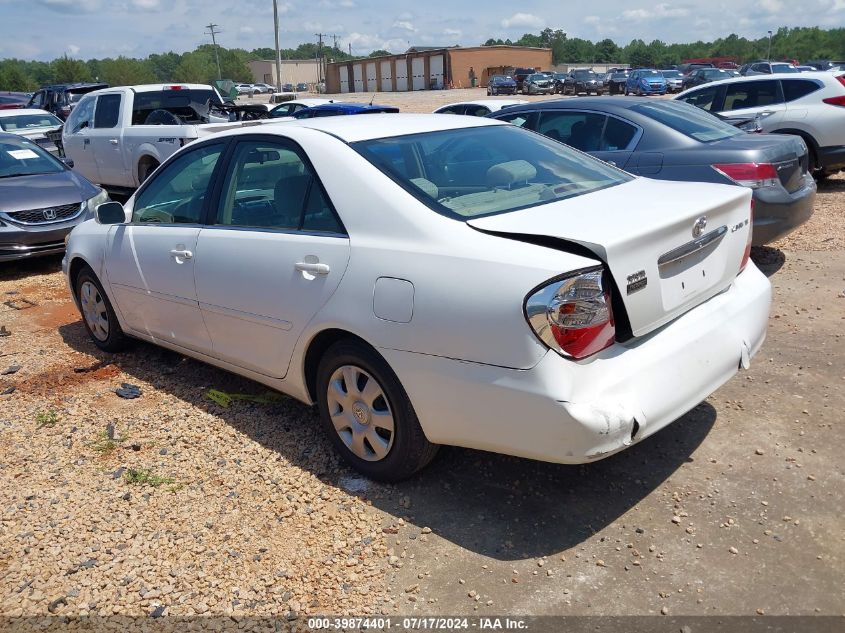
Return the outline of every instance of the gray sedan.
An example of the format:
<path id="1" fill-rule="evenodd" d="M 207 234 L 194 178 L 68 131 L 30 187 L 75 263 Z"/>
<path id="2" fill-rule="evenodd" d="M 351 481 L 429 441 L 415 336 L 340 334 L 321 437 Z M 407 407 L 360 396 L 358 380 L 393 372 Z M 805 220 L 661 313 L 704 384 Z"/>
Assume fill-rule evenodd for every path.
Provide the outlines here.
<path id="1" fill-rule="evenodd" d="M 63 252 L 66 236 L 77 224 L 91 217 L 97 205 L 109 199 L 105 191 L 94 185 L 32 141 L 14 134 L 0 133 L 0 262 Z"/>
<path id="2" fill-rule="evenodd" d="M 808 168 L 808 150 L 802 139 L 794 136 L 748 134 L 691 105 L 675 101 L 645 101 L 635 98 L 586 97 L 578 100 L 555 100 L 514 107 L 489 116 L 534 130 L 604 160 L 633 174 L 668 180 L 722 183 L 749 187 L 753 190 L 754 208 L 754 245 L 766 244 L 784 236 L 808 220 L 812 214 L 816 187 Z"/>

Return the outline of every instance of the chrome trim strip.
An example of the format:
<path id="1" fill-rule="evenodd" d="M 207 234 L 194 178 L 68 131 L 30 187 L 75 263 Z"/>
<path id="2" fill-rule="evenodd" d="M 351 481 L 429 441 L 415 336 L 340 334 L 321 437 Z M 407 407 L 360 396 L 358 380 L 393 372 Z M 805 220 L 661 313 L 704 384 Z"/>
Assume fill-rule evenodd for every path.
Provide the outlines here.
<path id="1" fill-rule="evenodd" d="M 63 218 L 58 218 L 51 220 L 45 220 L 37 222 L 27 222 L 16 218 L 14 214 L 21 213 L 28 213 L 47 210 L 52 207 L 48 207 L 35 209 L 27 209 L 15 211 L 4 212 L 0 212 L 0 218 L 16 225 L 23 226 L 41 226 L 69 222 L 74 220 L 80 216 L 84 211 L 86 207 L 86 200 L 79 204 L 79 209 L 71 216 Z M 56 205 L 59 206 L 71 206 L 69 205 Z"/>
<path id="2" fill-rule="evenodd" d="M 724 225 L 694 240 L 672 250 L 660 256 L 658 260 L 658 266 L 663 267 L 667 265 L 681 260 L 702 250 L 718 243 L 727 233 L 727 226 Z"/>

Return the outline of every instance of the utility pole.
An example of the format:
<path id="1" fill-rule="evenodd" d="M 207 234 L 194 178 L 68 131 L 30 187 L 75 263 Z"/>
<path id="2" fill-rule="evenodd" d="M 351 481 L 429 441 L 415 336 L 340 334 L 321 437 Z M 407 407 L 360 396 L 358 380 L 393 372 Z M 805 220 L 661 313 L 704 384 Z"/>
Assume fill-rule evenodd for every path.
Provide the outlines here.
<path id="1" fill-rule="evenodd" d="M 318 33 L 314 35 L 318 38 L 318 49 L 317 53 L 318 69 L 318 83 L 322 83 L 323 79 L 323 57 L 322 53 L 323 45 L 323 37 L 328 37 L 328 34 Z"/>
<path id="2" fill-rule="evenodd" d="M 218 77 L 218 81 L 222 79 L 220 66 L 219 59 L 218 48 L 216 42 L 216 35 L 220 33 L 220 30 L 216 30 L 217 24 L 211 23 L 205 26 L 210 30 L 205 33 L 210 34 L 212 39 L 214 48 L 217 71 Z"/>
<path id="3" fill-rule="evenodd" d="M 766 59 L 769 61 L 771 60 L 771 53 L 772 37 L 773 33 L 770 29 L 768 32 L 768 50 Z"/>
<path id="4" fill-rule="evenodd" d="M 349 56 L 352 57 L 352 49 L 351 42 L 348 43 Z"/>
<path id="5" fill-rule="evenodd" d="M 337 44 L 338 37 L 339 36 L 335 35 L 330 36 L 333 38 L 333 50 L 337 52 L 339 50 Z"/>
<path id="6" fill-rule="evenodd" d="M 279 41 L 279 28 L 278 11 L 277 0 L 273 0 L 274 27 L 275 33 L 276 73 L 276 88 L 280 93 L 282 89 L 281 76 L 281 55 Z"/>

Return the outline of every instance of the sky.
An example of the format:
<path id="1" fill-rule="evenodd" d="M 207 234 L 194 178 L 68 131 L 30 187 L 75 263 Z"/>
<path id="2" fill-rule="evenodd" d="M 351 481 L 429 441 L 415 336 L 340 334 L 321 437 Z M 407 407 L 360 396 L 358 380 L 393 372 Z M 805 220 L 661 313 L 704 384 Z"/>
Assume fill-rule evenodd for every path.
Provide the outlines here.
<path id="1" fill-rule="evenodd" d="M 554 0 L 529 1 L 491 0 L 470 3 L 451 0 L 395 0 L 391 2 L 359 0 L 279 0 L 281 43 L 283 49 L 316 40 L 315 33 L 334 34 L 345 51 L 351 43 L 353 53 L 360 56 L 378 48 L 400 53 L 412 45 L 479 45 L 489 38 L 518 39 L 524 32 L 537 33 L 545 27 L 564 30 L 569 36 L 597 40 L 608 37 L 622 45 L 637 37 L 648 42 L 658 38 L 668 43 L 718 39 L 733 32 L 753 39 L 781 26 L 818 26 L 827 28 L 845 26 L 845 0 L 802 0 L 798 5 L 788 0 L 710 0 L 706 2 L 668 2 L 655 4 L 653 0 L 595 0 L 585 5 Z M 156 52 L 183 52 L 210 41 L 204 25 L 216 23 L 221 31 L 217 42 L 224 47 L 248 49 L 274 46 L 272 0 L 0 0 L 0 57 L 49 60 L 64 54 L 81 59 L 123 56 L 143 57 Z"/>

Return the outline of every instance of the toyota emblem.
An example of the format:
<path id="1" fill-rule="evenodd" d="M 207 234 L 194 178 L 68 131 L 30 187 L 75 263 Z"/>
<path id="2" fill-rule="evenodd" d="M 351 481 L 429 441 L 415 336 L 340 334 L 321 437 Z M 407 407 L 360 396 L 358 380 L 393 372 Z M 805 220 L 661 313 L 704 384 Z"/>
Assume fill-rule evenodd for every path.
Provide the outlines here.
<path id="1" fill-rule="evenodd" d="M 707 216 L 702 216 L 695 221 L 692 231 L 693 237 L 697 238 L 702 235 L 707 225 Z"/>

